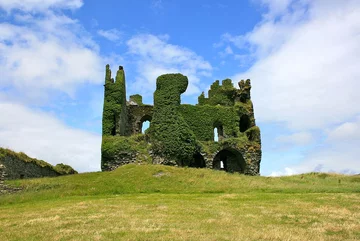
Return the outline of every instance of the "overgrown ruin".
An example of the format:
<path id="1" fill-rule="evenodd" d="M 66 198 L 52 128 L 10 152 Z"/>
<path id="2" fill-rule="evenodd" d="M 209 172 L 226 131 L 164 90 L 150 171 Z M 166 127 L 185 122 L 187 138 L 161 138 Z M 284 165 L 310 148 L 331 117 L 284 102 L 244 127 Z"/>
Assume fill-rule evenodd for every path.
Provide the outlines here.
<path id="1" fill-rule="evenodd" d="M 118 70 L 114 81 L 111 75 L 110 65 L 106 65 L 103 119 L 102 154 L 101 167 L 103 171 L 111 171 L 124 164 L 144 162 L 156 164 L 174 165 L 201 168 L 209 168 L 252 175 L 259 175 L 261 156 L 261 147 L 260 130 L 255 123 L 254 112 L 250 94 L 251 86 L 250 80 L 241 80 L 238 84 L 240 89 L 234 88 L 231 79 L 225 79 L 221 83 L 217 80 L 211 86 L 206 99 L 204 92 L 198 97 L 198 105 L 181 104 L 180 95 L 186 91 L 188 84 L 188 78 L 181 74 L 166 74 L 158 77 L 156 83 L 156 90 L 154 94 L 154 105 L 142 104 L 142 95 L 131 95 L 129 101 L 126 100 L 125 71 L 121 65 Z M 150 127 L 142 134 L 142 126 L 145 121 L 150 121 Z M 213 136 L 216 128 L 218 137 Z"/>
<path id="2" fill-rule="evenodd" d="M 32 178 L 49 177 L 53 177 L 63 175 L 68 175 L 77 173 L 71 166 L 63 164 L 58 164 L 54 166 L 42 160 L 39 160 L 35 158 L 32 158 L 21 152 L 15 152 L 9 149 L 0 148 L 0 189 L 3 180 L 20 179 Z"/>

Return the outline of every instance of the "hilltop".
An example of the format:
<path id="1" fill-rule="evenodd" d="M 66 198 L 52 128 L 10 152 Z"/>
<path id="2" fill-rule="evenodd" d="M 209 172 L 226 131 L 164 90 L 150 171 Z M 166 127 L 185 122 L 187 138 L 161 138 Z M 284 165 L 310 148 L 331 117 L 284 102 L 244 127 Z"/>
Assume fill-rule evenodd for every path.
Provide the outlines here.
<path id="1" fill-rule="evenodd" d="M 124 165 L 112 172 L 88 173 L 50 178 L 6 181 L 8 185 L 24 188 L 20 193 L 0 196 L 0 236 L 8 240 L 126 240 L 312 240 L 354 240 L 360 238 L 360 177 L 320 173 L 314 173 L 285 177 L 268 177 L 240 175 L 205 169 L 184 168 L 156 165 Z"/>

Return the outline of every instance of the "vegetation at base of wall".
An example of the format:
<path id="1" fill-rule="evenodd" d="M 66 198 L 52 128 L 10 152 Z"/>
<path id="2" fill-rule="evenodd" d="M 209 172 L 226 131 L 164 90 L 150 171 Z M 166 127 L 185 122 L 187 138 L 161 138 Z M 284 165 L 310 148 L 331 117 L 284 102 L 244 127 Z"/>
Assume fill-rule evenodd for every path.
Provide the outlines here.
<path id="1" fill-rule="evenodd" d="M 162 75 L 157 78 L 157 88 L 154 94 L 154 108 L 152 121 L 149 130 L 150 139 L 152 144 L 152 148 L 155 154 L 161 156 L 171 159 L 175 159 L 179 166 L 189 165 L 193 156 L 199 148 L 198 148 L 194 133 L 184 119 L 179 110 L 180 102 L 180 94 L 186 91 L 188 83 L 187 77 L 180 74 L 165 74 L 167 75 Z"/>
<path id="2" fill-rule="evenodd" d="M 117 154 L 121 153 L 138 154 L 139 159 L 136 161 L 151 163 L 151 159 L 149 153 L 151 145 L 147 142 L 148 136 L 143 134 L 139 134 L 137 135 L 133 135 L 128 137 L 126 136 L 102 136 L 102 161 L 101 159 L 102 165 L 107 163 L 111 163 L 115 158 Z"/>
<path id="3" fill-rule="evenodd" d="M 38 166 L 43 167 L 47 167 L 62 175 L 70 174 L 74 174 L 77 173 L 71 166 L 63 164 L 57 164 L 54 168 L 54 166 L 42 160 L 37 160 L 39 159 L 29 157 L 29 156 L 22 152 L 15 152 L 9 149 L 3 148 L 0 147 L 0 162 L 2 158 L 4 158 L 9 157 L 18 159 L 24 162 L 36 164 Z"/>

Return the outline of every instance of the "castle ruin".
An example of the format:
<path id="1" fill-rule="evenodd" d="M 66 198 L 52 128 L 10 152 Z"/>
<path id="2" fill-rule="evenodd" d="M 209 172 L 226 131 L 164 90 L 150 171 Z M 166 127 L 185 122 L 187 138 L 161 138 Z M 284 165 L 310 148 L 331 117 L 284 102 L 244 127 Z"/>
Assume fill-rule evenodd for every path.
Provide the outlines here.
<path id="1" fill-rule="evenodd" d="M 198 97 L 198 105 L 181 104 L 180 95 L 186 91 L 188 84 L 188 78 L 181 74 L 166 74 L 158 77 L 156 83 L 156 90 L 154 94 L 154 105 L 142 104 L 142 95 L 131 95 L 127 102 L 126 96 L 125 75 L 123 67 L 119 67 L 114 81 L 111 75 L 110 65 L 106 65 L 104 104 L 102 124 L 103 137 L 102 135 L 101 166 L 103 171 L 111 171 L 124 164 L 144 162 L 149 163 L 215 169 L 251 175 L 259 175 L 261 156 L 261 147 L 260 130 L 255 123 L 254 112 L 250 94 L 251 86 L 250 80 L 241 80 L 238 84 L 240 89 L 234 88 L 231 79 L 225 79 L 221 83 L 217 80 L 211 86 L 206 99 L 204 92 Z M 142 126 L 145 121 L 150 121 L 150 127 L 142 134 Z M 215 139 L 214 129 L 218 131 Z"/>

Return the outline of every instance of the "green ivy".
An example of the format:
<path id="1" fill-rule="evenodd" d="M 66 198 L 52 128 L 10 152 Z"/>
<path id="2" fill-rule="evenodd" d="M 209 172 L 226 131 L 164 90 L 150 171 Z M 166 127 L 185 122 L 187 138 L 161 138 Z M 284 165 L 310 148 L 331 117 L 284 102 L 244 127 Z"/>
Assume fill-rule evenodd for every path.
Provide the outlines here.
<path id="1" fill-rule="evenodd" d="M 54 167 L 57 172 L 63 175 L 75 174 L 79 173 L 78 172 L 74 170 L 71 166 L 61 163 L 59 164 L 58 164 Z"/>
<path id="2" fill-rule="evenodd" d="M 156 82 L 157 88 L 154 94 L 154 107 L 153 116 L 149 132 L 153 150 L 155 154 L 166 157 L 170 159 L 175 159 L 178 165 L 185 166 L 189 164 L 193 156 L 199 148 L 198 148 L 194 133 L 193 132 L 185 120 L 180 111 L 180 94 L 186 91 L 188 83 L 187 77 L 180 74 L 166 74 L 158 77 Z"/>
<path id="3" fill-rule="evenodd" d="M 201 94 L 198 99 L 199 103 L 199 105 L 206 105 L 204 104 L 212 105 L 233 106 L 237 90 L 234 88 L 232 83 L 230 79 L 226 79 L 222 81 L 222 85 L 221 86 L 219 80 L 216 80 L 211 86 L 209 91 L 208 92 L 208 98 L 205 98 L 204 93 Z"/>
<path id="4" fill-rule="evenodd" d="M 163 157 L 168 160 L 174 160 L 179 166 L 187 166 L 197 159 L 194 155 L 205 152 L 210 155 L 226 147 L 231 147 L 244 150 L 251 147 L 255 150 L 260 150 L 260 129 L 256 127 L 253 111 L 253 105 L 250 99 L 250 91 L 251 87 L 250 80 L 243 80 L 238 83 L 240 89 L 234 88 L 231 79 L 226 79 L 221 82 L 217 80 L 211 86 L 206 99 L 204 92 L 199 96 L 197 105 L 180 104 L 180 95 L 185 92 L 188 85 L 188 78 L 180 74 L 166 74 L 158 77 L 156 83 L 156 90 L 154 94 L 154 106 L 142 104 L 142 95 L 131 95 L 129 100 L 138 104 L 126 106 L 125 79 L 124 71 L 120 67 L 115 82 L 111 77 L 111 71 L 107 65 L 105 81 L 105 96 L 103 122 L 102 165 L 110 163 L 118 153 L 124 152 L 131 153 L 142 153 L 150 158 L 149 150 L 153 155 Z M 116 123 L 126 123 L 130 126 L 145 119 L 151 120 L 151 124 L 145 135 L 139 136 L 127 136 L 131 133 L 124 133 Z M 218 142 L 214 142 L 214 130 L 215 126 L 220 132 L 221 137 Z"/>
<path id="5" fill-rule="evenodd" d="M 142 96 L 138 94 L 134 95 L 131 95 L 130 97 L 130 101 L 132 101 L 138 104 L 139 105 L 143 105 L 142 98 Z"/>
<path id="6" fill-rule="evenodd" d="M 196 106 L 190 105 L 181 105 L 179 109 L 181 114 L 187 123 L 195 134 L 197 139 L 201 141 L 214 141 L 214 128 L 220 125 L 223 127 L 224 137 L 236 136 L 240 136 L 239 125 L 239 118 L 234 107 L 222 106 L 200 105 Z"/>
<path id="7" fill-rule="evenodd" d="M 110 66 L 106 64 L 106 69 L 104 98 L 103 119 L 102 121 L 103 135 L 113 135 L 120 132 L 118 125 L 117 127 L 116 125 L 119 121 L 120 114 L 122 110 L 123 106 L 124 100 L 126 101 L 125 85 L 125 75 L 124 71 L 121 66 L 117 72 L 116 79 L 116 83 L 111 77 L 111 73 Z"/>
<path id="8" fill-rule="evenodd" d="M 102 141 L 102 166 L 113 161 L 115 156 L 119 153 L 123 152 L 134 153 L 138 153 L 145 157 L 146 160 L 150 160 L 149 152 L 151 145 L 146 141 L 147 137 L 143 134 L 137 134 L 139 135 L 128 136 L 130 137 L 122 136 L 103 136 Z"/>

